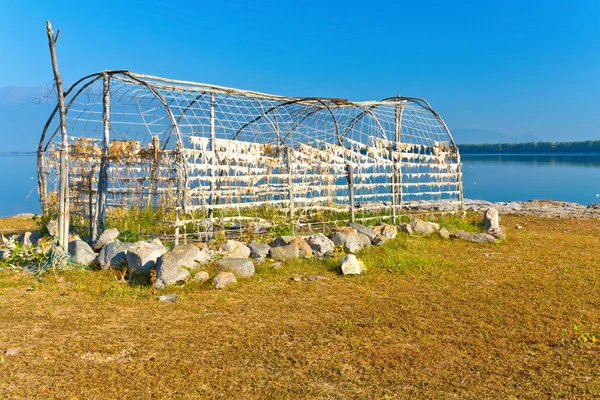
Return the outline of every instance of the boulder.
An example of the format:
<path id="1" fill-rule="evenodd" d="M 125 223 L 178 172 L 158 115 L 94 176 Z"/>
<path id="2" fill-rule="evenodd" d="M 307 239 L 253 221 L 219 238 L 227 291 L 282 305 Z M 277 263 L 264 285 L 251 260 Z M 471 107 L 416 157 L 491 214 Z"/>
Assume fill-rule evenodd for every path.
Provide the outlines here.
<path id="1" fill-rule="evenodd" d="M 398 225 L 399 230 L 406 233 L 410 235 L 413 235 L 413 230 L 410 224 L 406 223 L 402 223 Z"/>
<path id="2" fill-rule="evenodd" d="M 315 235 L 309 236 L 306 240 L 307 244 L 311 247 L 312 251 L 317 254 L 323 256 L 328 255 L 333 253 L 335 249 L 335 244 L 326 236 L 320 232 Z"/>
<path id="3" fill-rule="evenodd" d="M 128 267 L 133 269 L 137 272 L 146 273 L 150 273 L 151 270 L 156 268 L 156 263 L 159 257 L 168 251 L 167 250 L 160 241 L 156 242 L 147 242 L 141 241 L 133 244 L 127 251 L 126 256 Z"/>
<path id="4" fill-rule="evenodd" d="M 96 259 L 97 263 L 101 268 L 106 269 L 113 267 L 121 267 L 126 261 L 126 253 L 128 249 L 132 244 L 130 243 L 124 243 L 117 240 L 108 244 L 103 246 Z"/>
<path id="5" fill-rule="evenodd" d="M 439 230 L 439 225 L 434 223 L 428 222 L 418 219 L 414 219 L 409 223 L 412 229 L 415 233 L 423 235 L 429 235 Z"/>
<path id="6" fill-rule="evenodd" d="M 95 260 L 97 256 L 89 245 L 85 242 L 81 240 L 77 240 L 69 242 L 68 247 L 68 251 L 71 256 L 71 261 L 77 264 L 81 265 L 86 266 L 90 264 Z"/>
<path id="7" fill-rule="evenodd" d="M 341 267 L 342 273 L 345 275 L 358 275 L 366 271 L 363 262 L 358 260 L 356 256 L 351 254 L 345 256 L 342 260 Z"/>
<path id="8" fill-rule="evenodd" d="M 500 227 L 499 222 L 500 220 L 498 212 L 495 208 L 488 208 L 485 213 L 484 216 L 485 231 L 495 230 L 499 228 Z"/>
<path id="9" fill-rule="evenodd" d="M 290 245 L 295 245 L 298 247 L 299 251 L 299 255 L 300 257 L 309 258 L 313 256 L 312 248 L 308 244 L 305 240 L 299 237 L 295 237 L 290 243 Z"/>
<path id="10" fill-rule="evenodd" d="M 393 239 L 397 236 L 398 230 L 396 226 L 390 224 L 380 223 L 373 227 L 374 231 L 378 234 L 382 236 L 386 239 Z"/>
<path id="11" fill-rule="evenodd" d="M 200 271 L 195 275 L 194 276 L 194 280 L 199 282 L 203 282 L 208 281 L 210 277 L 207 271 Z"/>
<path id="12" fill-rule="evenodd" d="M 222 250 L 224 254 L 224 257 L 239 258 L 248 258 L 251 254 L 251 250 L 243 243 L 238 241 L 232 240 L 228 240 L 222 245 Z"/>
<path id="13" fill-rule="evenodd" d="M 216 263 L 220 270 L 223 271 L 232 272 L 236 277 L 243 278 L 249 277 L 253 276 L 255 271 L 254 264 L 249 260 L 245 258 L 231 258 L 230 257 L 219 259 Z"/>
<path id="14" fill-rule="evenodd" d="M 39 232 L 39 231 L 36 230 L 32 232 L 26 232 L 22 234 L 21 234 L 17 237 L 17 241 L 21 243 L 23 246 L 27 247 L 34 246 L 38 246 L 38 242 L 42 237 Z"/>
<path id="15" fill-rule="evenodd" d="M 279 237 L 274 238 L 272 242 L 268 244 L 271 248 L 276 247 L 289 245 L 295 238 L 295 236 L 277 236 Z"/>
<path id="16" fill-rule="evenodd" d="M 372 244 L 376 246 L 380 246 L 384 245 L 387 240 L 385 237 L 379 234 L 377 234 L 377 235 L 371 242 Z"/>
<path id="17" fill-rule="evenodd" d="M 350 253 L 354 253 L 358 251 L 363 247 L 371 244 L 370 239 L 366 235 L 362 234 L 362 235 L 352 227 L 337 227 L 332 229 L 332 235 L 331 239 L 333 243 L 337 246 L 342 245 L 346 251 Z"/>
<path id="18" fill-rule="evenodd" d="M 296 259 L 300 257 L 300 250 L 298 246 L 293 244 L 288 245 L 272 247 L 270 251 L 271 257 L 276 260 L 283 260 Z"/>
<path id="19" fill-rule="evenodd" d="M 354 222 L 350 222 L 352 223 L 349 223 L 349 226 L 353 228 L 359 233 L 364 235 L 368 237 L 371 242 L 376 236 L 378 234 L 372 229 L 363 225 Z"/>
<path id="20" fill-rule="evenodd" d="M 46 228 L 48 232 L 48 234 L 52 237 L 57 237 L 58 235 L 58 224 L 57 220 L 51 220 L 46 224 Z"/>
<path id="21" fill-rule="evenodd" d="M 203 264 L 212 261 L 212 256 L 210 251 L 206 250 L 202 250 L 193 244 L 190 243 L 186 244 L 182 244 L 174 247 L 172 251 L 164 253 L 157 262 L 157 269 L 159 266 L 160 262 L 181 267 L 185 267 L 194 270 L 198 269 L 202 263 Z"/>
<path id="22" fill-rule="evenodd" d="M 493 243 L 497 240 L 492 236 L 488 234 L 484 233 L 469 232 L 461 231 L 456 231 L 450 236 L 453 238 L 461 239 L 477 243 L 482 243 L 486 242 Z"/>
<path id="23" fill-rule="evenodd" d="M 115 241 L 118 237 L 119 233 L 118 229 L 114 228 L 110 228 L 112 229 L 105 230 L 100 236 L 94 243 L 92 247 L 94 251 L 100 251 L 105 245 Z"/>
<path id="24" fill-rule="evenodd" d="M 233 273 L 229 272 L 224 272 L 224 271 L 218 273 L 213 280 L 213 284 L 216 290 L 217 289 L 222 289 L 237 282 L 235 277 Z"/>
<path id="25" fill-rule="evenodd" d="M 441 228 L 438 230 L 438 234 L 439 234 L 441 238 L 445 239 L 449 239 L 450 238 L 450 234 L 448 230 L 445 228 Z"/>
<path id="26" fill-rule="evenodd" d="M 271 248 L 269 245 L 265 244 L 257 243 L 256 241 L 252 241 L 248 246 L 251 252 L 251 256 L 257 259 L 263 259 L 267 257 L 269 255 Z"/>

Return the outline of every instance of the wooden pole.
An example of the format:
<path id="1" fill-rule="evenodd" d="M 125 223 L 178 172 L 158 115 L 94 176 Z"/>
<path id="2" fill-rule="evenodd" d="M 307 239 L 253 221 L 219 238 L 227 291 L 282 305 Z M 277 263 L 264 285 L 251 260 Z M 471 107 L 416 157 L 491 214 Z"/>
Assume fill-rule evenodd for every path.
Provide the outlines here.
<path id="1" fill-rule="evenodd" d="M 397 198 L 395 202 L 396 207 L 402 209 L 402 194 L 403 190 L 402 185 L 402 176 L 401 157 L 399 149 L 401 141 L 401 127 L 404 107 L 404 103 L 397 103 L 395 113 L 395 147 L 398 157 L 398 159 L 394 161 L 394 180 L 396 187 L 395 193 Z"/>
<path id="2" fill-rule="evenodd" d="M 212 238 L 212 232 L 214 228 L 214 211 L 213 207 L 215 200 L 215 194 L 216 176 L 215 172 L 216 158 L 216 140 L 215 117 L 215 107 L 216 97 L 214 91 L 211 95 L 210 118 L 210 149 L 213 154 L 212 164 L 209 171 L 210 177 L 210 188 L 208 217 L 209 221 L 207 238 Z"/>
<path id="3" fill-rule="evenodd" d="M 293 184 L 293 170 L 291 152 L 289 147 L 285 146 L 286 158 L 288 181 L 289 209 L 289 213 L 290 221 L 293 222 L 295 213 L 294 195 Z"/>
<path id="4" fill-rule="evenodd" d="M 108 185 L 108 172 L 109 162 L 111 121 L 110 116 L 110 78 L 108 74 L 104 74 L 103 79 L 103 122 L 104 128 L 103 145 L 98 184 L 98 191 L 96 208 L 97 208 L 92 234 L 92 239 L 95 240 L 99 234 L 105 230 L 107 193 Z"/>
<path id="5" fill-rule="evenodd" d="M 350 218 L 350 222 L 355 222 L 355 207 L 354 190 L 354 186 L 353 171 L 351 163 L 348 161 L 346 161 L 347 180 L 348 184 L 349 196 L 349 204 Z"/>
<path id="6" fill-rule="evenodd" d="M 59 71 L 56 50 L 56 44 L 61 30 L 58 30 L 55 37 L 50 21 L 46 21 L 46 27 L 50 52 L 58 99 L 60 116 L 60 124 L 62 140 L 62 146 L 60 152 L 60 170 L 59 197 L 58 236 L 59 245 L 66 249 L 68 243 L 69 223 L 69 207 L 68 160 L 68 144 L 63 86 Z"/>

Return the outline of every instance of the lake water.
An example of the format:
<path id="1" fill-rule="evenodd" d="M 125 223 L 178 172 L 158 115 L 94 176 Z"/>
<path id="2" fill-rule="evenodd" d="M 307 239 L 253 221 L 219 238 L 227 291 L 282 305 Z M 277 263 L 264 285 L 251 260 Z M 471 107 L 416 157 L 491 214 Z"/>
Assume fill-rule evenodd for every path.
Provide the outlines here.
<path id="1" fill-rule="evenodd" d="M 526 201 L 532 199 L 549 199 L 575 202 L 588 205 L 592 203 L 600 202 L 600 156 L 560 156 L 550 155 L 486 156 L 462 155 L 464 198 L 481 199 L 492 201 Z M 37 191 L 36 164 L 36 156 L 0 156 L 0 216 L 6 216 L 24 212 L 38 213 L 40 209 Z"/>

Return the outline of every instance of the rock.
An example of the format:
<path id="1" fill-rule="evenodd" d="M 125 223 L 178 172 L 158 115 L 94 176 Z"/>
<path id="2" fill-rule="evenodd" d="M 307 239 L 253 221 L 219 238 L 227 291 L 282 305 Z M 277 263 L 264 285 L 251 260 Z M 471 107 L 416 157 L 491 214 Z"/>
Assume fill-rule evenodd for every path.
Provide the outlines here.
<path id="1" fill-rule="evenodd" d="M 438 234 L 444 239 L 448 239 L 450 238 L 450 234 L 448 230 L 446 228 L 442 228 L 438 230 Z"/>
<path id="2" fill-rule="evenodd" d="M 516 224 L 515 227 L 515 229 L 519 230 L 523 229 L 523 226 L 518 224 Z"/>
<path id="3" fill-rule="evenodd" d="M 220 270 L 223 271 L 232 272 L 236 277 L 243 278 L 249 277 L 253 276 L 255 271 L 254 264 L 249 260 L 245 258 L 232 258 L 229 257 L 218 260 L 216 263 Z"/>
<path id="4" fill-rule="evenodd" d="M 57 220 L 51 220 L 46 224 L 46 228 L 48 232 L 51 237 L 57 237 L 58 233 L 58 224 Z"/>
<path id="5" fill-rule="evenodd" d="M 488 208 L 485 213 L 484 216 L 485 231 L 497 230 L 500 227 L 499 222 L 500 218 L 499 217 L 498 211 L 494 208 Z"/>
<path id="6" fill-rule="evenodd" d="M 312 251 L 319 255 L 323 256 L 328 255 L 333 253 L 335 249 L 335 244 L 328 237 L 321 233 L 307 237 L 306 243 L 311 247 Z"/>
<path id="7" fill-rule="evenodd" d="M 452 238 L 456 238 L 465 240 L 477 243 L 482 243 L 486 242 L 493 243 L 497 240 L 492 236 L 485 233 L 480 233 L 460 231 L 455 231 L 451 236 Z"/>
<path id="8" fill-rule="evenodd" d="M 157 263 L 155 288 L 163 288 L 169 285 L 175 284 L 184 280 L 190 276 L 189 270 L 194 270 L 199 268 L 201 264 L 209 261 L 212 259 L 209 251 L 203 251 L 193 244 L 189 243 L 176 246 L 172 251 L 165 253 L 159 257 Z"/>
<path id="9" fill-rule="evenodd" d="M 350 253 L 354 253 L 358 251 L 363 247 L 371 244 L 370 239 L 366 235 L 362 235 L 357 232 L 354 228 L 350 227 L 338 227 L 332 229 L 332 235 L 331 239 L 333 243 L 337 246 L 342 245 L 346 251 Z"/>
<path id="10" fill-rule="evenodd" d="M 248 258 L 251 254 L 251 250 L 243 243 L 238 241 L 232 240 L 228 240 L 222 245 L 222 250 L 224 253 L 224 257 L 239 258 Z"/>
<path id="11" fill-rule="evenodd" d="M 380 223 L 373 227 L 374 231 L 378 234 L 382 236 L 386 239 L 393 239 L 397 236 L 398 230 L 396 226 L 390 224 Z"/>
<path id="12" fill-rule="evenodd" d="M 424 235 L 429 235 L 439 230 L 439 225 L 434 223 L 428 222 L 418 219 L 413 219 L 410 223 L 412 230 L 416 233 Z"/>
<path id="13" fill-rule="evenodd" d="M 410 235 L 413 235 L 413 230 L 410 224 L 406 223 L 402 223 L 398 225 L 399 230 L 406 233 Z"/>
<path id="14" fill-rule="evenodd" d="M 166 295 L 161 295 L 158 299 L 159 301 L 166 302 L 174 302 L 178 299 L 178 295 L 174 294 L 168 294 Z"/>
<path id="15" fill-rule="evenodd" d="M 36 215 L 32 213 L 20 213 L 12 216 L 12 218 L 20 220 L 29 220 L 33 219 Z"/>
<path id="16" fill-rule="evenodd" d="M 277 236 L 269 245 L 271 248 L 276 247 L 289 245 L 295 237 L 296 236 Z"/>
<path id="17" fill-rule="evenodd" d="M 356 223 L 352 222 L 347 225 L 353 228 L 358 232 L 368 237 L 371 242 L 376 236 L 378 234 L 372 229 L 363 225 Z"/>
<path id="18" fill-rule="evenodd" d="M 224 272 L 224 271 L 218 273 L 213 280 L 213 284 L 216 290 L 217 289 L 222 289 L 228 286 L 236 283 L 237 281 L 233 273 L 229 272 Z"/>
<path id="19" fill-rule="evenodd" d="M 194 276 L 194 280 L 199 282 L 203 282 L 208 281 L 210 277 L 207 271 L 200 271 L 195 275 Z"/>
<path id="20" fill-rule="evenodd" d="M 39 231 L 36 230 L 32 232 L 26 232 L 22 234 L 21 234 L 17 237 L 17 241 L 21 243 L 23 246 L 27 247 L 34 246 L 38 246 L 38 242 L 42 237 L 39 232 Z"/>
<path id="21" fill-rule="evenodd" d="M 76 240 L 68 243 L 68 251 L 71 256 L 71 261 L 77 264 L 81 265 L 86 266 L 90 264 L 95 260 L 97 256 L 89 245 L 85 242 L 81 240 Z"/>
<path id="22" fill-rule="evenodd" d="M 154 244 L 158 246 L 162 246 L 165 247 L 161 241 L 157 238 L 155 238 L 151 240 L 150 239 L 149 243 Z"/>
<path id="23" fill-rule="evenodd" d="M 377 234 L 377 236 L 371 241 L 373 245 L 378 246 L 380 246 L 384 245 L 387 239 L 383 236 L 379 234 Z"/>
<path id="24" fill-rule="evenodd" d="M 18 348 L 9 348 L 5 350 L 4 354 L 8 356 L 12 356 L 16 355 L 20 353 L 20 349 Z"/>
<path id="25" fill-rule="evenodd" d="M 296 259 L 300 257 L 300 251 L 298 246 L 293 244 L 288 245 L 272 247 L 270 251 L 271 257 L 276 260 L 283 260 Z"/>
<path id="26" fill-rule="evenodd" d="M 350 254 L 345 256 L 342 260 L 341 268 L 343 275 L 358 275 L 366 271 L 363 262 L 359 261 L 354 254 Z"/>
<path id="27" fill-rule="evenodd" d="M 272 268 L 275 268 L 273 269 L 277 270 L 281 269 L 282 265 L 282 262 L 275 262 L 271 264 Z"/>
<path id="28" fill-rule="evenodd" d="M 269 245 L 265 244 L 257 243 L 256 241 L 252 241 L 248 246 L 251 252 L 251 256 L 257 259 L 263 259 L 267 257 L 269 255 L 271 248 Z"/>
<path id="29" fill-rule="evenodd" d="M 150 273 L 151 270 L 156 268 L 156 263 L 159 257 L 168 251 L 159 240 L 158 242 L 145 242 L 141 241 L 135 243 L 129 247 L 126 256 L 128 267 L 133 269 L 137 272 L 146 273 Z"/>
<path id="30" fill-rule="evenodd" d="M 305 240 L 299 237 L 295 237 L 290 243 L 290 245 L 295 245 L 298 247 L 299 251 L 299 256 L 302 257 L 309 258 L 313 256 L 312 248 L 308 244 Z"/>
<path id="31" fill-rule="evenodd" d="M 113 267 L 117 268 L 122 266 L 126 261 L 126 253 L 128 249 L 132 244 L 130 243 L 124 243 L 117 240 L 113 242 L 107 244 L 103 246 L 96 259 L 97 263 L 101 268 L 106 269 Z"/>
<path id="32" fill-rule="evenodd" d="M 497 239 L 505 240 L 506 237 L 505 232 L 503 227 L 499 226 L 498 228 L 489 230 L 486 232 L 487 234 L 492 236 Z"/>
<path id="33" fill-rule="evenodd" d="M 110 228 L 112 229 L 105 230 L 100 236 L 94 243 L 92 247 L 93 251 L 100 251 L 103 247 L 104 246 L 116 240 L 119 234 L 119 233 L 118 229 L 114 228 Z"/>

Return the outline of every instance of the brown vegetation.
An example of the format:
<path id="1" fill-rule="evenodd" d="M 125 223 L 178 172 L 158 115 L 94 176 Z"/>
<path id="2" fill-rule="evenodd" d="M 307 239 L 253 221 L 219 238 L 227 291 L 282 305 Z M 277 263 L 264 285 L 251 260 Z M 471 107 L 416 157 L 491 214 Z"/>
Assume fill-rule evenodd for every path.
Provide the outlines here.
<path id="1" fill-rule="evenodd" d="M 600 394 L 600 335 L 600 261 L 600 220 L 564 220 L 507 216 L 501 221 L 507 228 L 508 242 L 497 244 L 481 244 L 401 235 L 384 247 L 372 247 L 358 254 L 367 266 L 368 274 L 350 278 L 338 274 L 339 257 L 325 261 L 307 260 L 287 263 L 278 271 L 268 263 L 258 267 L 256 275 L 220 292 L 211 288 L 209 283 L 196 283 L 155 293 L 147 286 L 118 284 L 109 272 L 72 271 L 59 276 L 45 276 L 43 282 L 20 272 L 0 270 L 0 398 L 501 398 L 597 398 Z M 180 295 L 176 303 L 158 302 L 156 297 L 167 292 Z M 330 279 L 291 281 L 292 274 L 325 276 Z M 3 355 L 7 348 L 20 348 L 18 355 Z"/>

